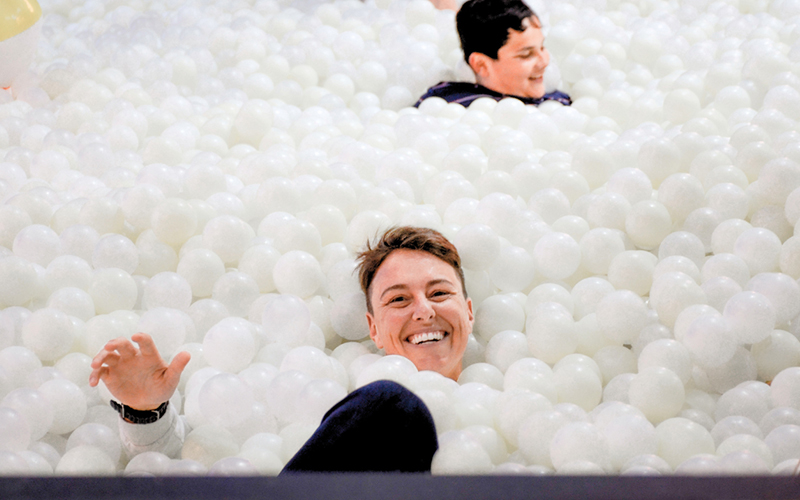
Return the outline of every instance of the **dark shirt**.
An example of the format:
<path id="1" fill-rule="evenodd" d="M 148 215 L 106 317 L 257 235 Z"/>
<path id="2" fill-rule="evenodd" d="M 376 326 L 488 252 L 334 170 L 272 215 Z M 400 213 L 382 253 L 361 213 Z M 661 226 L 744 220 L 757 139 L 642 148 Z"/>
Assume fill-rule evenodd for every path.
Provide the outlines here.
<path id="1" fill-rule="evenodd" d="M 540 98 L 532 98 L 522 97 L 504 94 L 491 90 L 481 85 L 465 82 L 441 82 L 436 85 L 428 89 L 426 93 L 416 102 L 415 107 L 419 107 L 422 101 L 430 97 L 439 97 L 450 103 L 457 103 L 467 107 L 476 100 L 483 97 L 488 97 L 498 101 L 507 97 L 512 97 L 518 99 L 526 104 L 538 105 L 546 100 L 555 100 L 566 106 L 572 105 L 571 98 L 565 93 L 558 91 L 546 94 Z"/>

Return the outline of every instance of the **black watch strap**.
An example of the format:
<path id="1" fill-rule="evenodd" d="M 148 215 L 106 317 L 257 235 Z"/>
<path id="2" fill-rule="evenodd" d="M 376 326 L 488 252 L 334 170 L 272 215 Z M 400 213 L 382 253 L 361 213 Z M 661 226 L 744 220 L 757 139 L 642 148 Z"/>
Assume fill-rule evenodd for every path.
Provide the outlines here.
<path id="1" fill-rule="evenodd" d="M 162 403 L 158 408 L 151 410 L 137 410 L 125 405 L 121 404 L 111 399 L 110 404 L 113 409 L 119 413 L 123 420 L 130 423 L 137 424 L 147 424 L 156 422 L 166 414 L 169 405 L 169 401 Z"/>

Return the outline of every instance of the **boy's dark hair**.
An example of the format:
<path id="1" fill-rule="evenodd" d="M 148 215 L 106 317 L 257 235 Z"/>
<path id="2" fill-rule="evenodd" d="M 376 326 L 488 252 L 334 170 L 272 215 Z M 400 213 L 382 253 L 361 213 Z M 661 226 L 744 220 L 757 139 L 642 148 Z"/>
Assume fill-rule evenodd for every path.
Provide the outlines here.
<path id="1" fill-rule="evenodd" d="M 470 0 L 463 4 L 456 17 L 457 30 L 460 38 L 465 60 L 469 65 L 469 56 L 474 52 L 482 53 L 493 59 L 497 59 L 499 50 L 507 41 L 510 29 L 521 32 L 525 30 L 524 20 L 529 19 L 532 26 L 541 29 L 541 23 L 536 14 L 521 0 Z"/>
<path id="2" fill-rule="evenodd" d="M 369 312 L 373 312 L 370 296 L 370 287 L 379 267 L 383 262 L 393 251 L 403 249 L 424 251 L 436 256 L 452 266 L 460 279 L 464 296 L 467 297 L 464 275 L 461 265 L 460 257 L 455 246 L 440 233 L 432 229 L 406 226 L 391 229 L 385 232 L 373 248 L 368 242 L 365 250 L 360 253 L 357 258 L 359 266 L 359 276 L 361 287 L 366 296 L 367 307 Z"/>

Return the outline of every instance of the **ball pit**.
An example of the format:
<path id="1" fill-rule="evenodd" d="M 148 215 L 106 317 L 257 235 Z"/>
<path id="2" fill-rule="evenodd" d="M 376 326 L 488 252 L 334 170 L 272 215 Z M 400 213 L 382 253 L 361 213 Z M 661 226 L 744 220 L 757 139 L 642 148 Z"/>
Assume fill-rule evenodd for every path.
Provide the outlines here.
<path id="1" fill-rule="evenodd" d="M 275 475 L 313 431 L 326 409 L 349 391 L 376 379 L 396 379 L 418 394 L 430 408 L 441 438 L 432 473 L 788 474 L 800 463 L 800 212 L 800 2 L 620 2 L 535 2 L 553 59 L 546 81 L 574 97 L 571 109 L 550 101 L 534 108 L 513 100 L 478 100 L 468 108 L 431 98 L 416 109 L 409 107 L 430 84 L 467 77 L 451 11 L 437 11 L 428 0 L 392 1 L 242 0 L 42 0 L 41 39 L 33 64 L 0 98 L 0 474 Z M 405 357 L 381 356 L 367 336 L 364 299 L 353 271 L 358 248 L 388 226 L 425 225 L 442 231 L 460 250 L 477 318 L 459 383 L 415 368 Z M 191 428 L 177 460 L 153 451 L 129 459 L 122 450 L 107 390 L 88 386 L 89 361 L 106 341 L 140 331 L 150 332 L 166 358 L 184 349 L 193 354 L 173 402 Z"/>

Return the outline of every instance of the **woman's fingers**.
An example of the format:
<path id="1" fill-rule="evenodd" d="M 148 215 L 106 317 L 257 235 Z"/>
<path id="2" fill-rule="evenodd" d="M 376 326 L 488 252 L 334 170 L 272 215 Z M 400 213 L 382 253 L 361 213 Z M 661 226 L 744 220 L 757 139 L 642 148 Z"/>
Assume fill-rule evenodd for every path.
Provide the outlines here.
<path id="1" fill-rule="evenodd" d="M 133 334 L 132 338 L 139 346 L 141 353 L 146 356 L 160 356 L 151 336 L 145 333 L 139 333 Z"/>
<path id="2" fill-rule="evenodd" d="M 108 375 L 110 369 L 106 366 L 102 366 L 92 371 L 89 378 L 89 382 L 91 387 L 96 387 L 99 381 L 103 378 Z"/>

